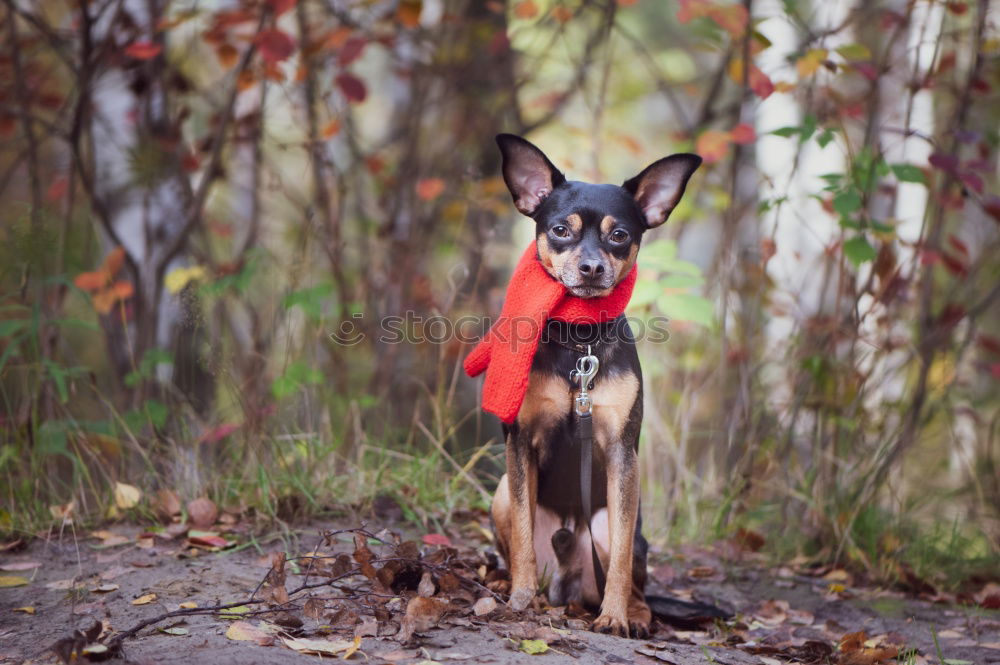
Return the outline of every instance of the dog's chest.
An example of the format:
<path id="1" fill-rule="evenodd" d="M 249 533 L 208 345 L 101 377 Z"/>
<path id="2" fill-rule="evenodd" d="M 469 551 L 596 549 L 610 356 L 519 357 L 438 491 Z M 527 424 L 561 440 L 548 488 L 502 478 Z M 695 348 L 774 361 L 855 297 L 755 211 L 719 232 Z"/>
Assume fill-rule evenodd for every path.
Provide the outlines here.
<path id="1" fill-rule="evenodd" d="M 517 419 L 518 426 L 532 432 L 531 442 L 538 449 L 554 444 L 552 439 L 572 436 L 573 404 L 579 388 L 571 385 L 568 377 L 542 370 L 533 370 L 530 375 L 528 389 Z M 633 408 L 639 396 L 639 378 L 630 371 L 611 371 L 595 378 L 590 394 L 593 405 L 592 413 L 595 439 L 599 447 L 603 449 L 610 443 L 619 441 L 633 412 Z"/>

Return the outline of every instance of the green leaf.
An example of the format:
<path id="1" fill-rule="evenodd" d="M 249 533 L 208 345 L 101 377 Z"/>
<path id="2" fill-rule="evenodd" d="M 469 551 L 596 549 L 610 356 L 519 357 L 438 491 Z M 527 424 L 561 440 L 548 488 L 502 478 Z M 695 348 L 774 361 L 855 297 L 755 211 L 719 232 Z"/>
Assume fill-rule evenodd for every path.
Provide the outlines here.
<path id="1" fill-rule="evenodd" d="M 68 400 L 68 389 L 66 381 L 67 372 L 61 367 L 48 359 L 44 359 L 44 364 L 56 387 L 59 397 L 60 404 L 65 404 Z"/>
<path id="2" fill-rule="evenodd" d="M 892 225 L 877 221 L 878 220 L 870 220 L 870 227 L 875 231 L 879 233 L 895 233 L 896 228 Z"/>
<path id="3" fill-rule="evenodd" d="M 829 143 L 833 141 L 835 137 L 835 133 L 831 129 L 826 129 L 817 136 L 817 142 L 821 148 L 825 148 Z"/>
<path id="4" fill-rule="evenodd" d="M 636 283 L 631 299 L 628 305 L 629 309 L 636 309 L 644 307 L 654 302 L 661 293 L 661 291 L 657 282 L 649 279 L 639 279 Z"/>
<path id="5" fill-rule="evenodd" d="M 867 261 L 873 260 L 877 257 L 877 252 L 869 243 L 864 236 L 857 236 L 843 243 L 843 250 L 844 254 L 856 267 Z"/>
<path id="6" fill-rule="evenodd" d="M 917 166 L 910 164 L 894 164 L 890 166 L 893 173 L 900 182 L 909 182 L 921 184 L 926 184 L 926 180 L 924 172 Z"/>
<path id="7" fill-rule="evenodd" d="M 857 43 L 851 43 L 836 48 L 835 51 L 847 60 L 854 61 L 863 61 L 870 60 L 872 55 L 870 49 L 865 45 Z"/>
<path id="8" fill-rule="evenodd" d="M 150 423 L 156 428 L 162 428 L 166 423 L 169 413 L 168 407 L 160 401 L 153 399 L 147 399 L 143 405 L 144 412 Z"/>
<path id="9" fill-rule="evenodd" d="M 652 268 L 661 268 L 663 263 L 667 263 L 675 259 L 677 254 L 677 245 L 673 240 L 667 239 L 660 239 L 648 244 L 644 244 L 640 255 L 640 262 Z"/>
<path id="10" fill-rule="evenodd" d="M 12 320 L 0 321 L 0 338 L 7 337 L 27 327 L 29 320 L 25 319 L 10 319 Z"/>
<path id="11" fill-rule="evenodd" d="M 659 281 L 659 289 L 672 289 L 687 288 L 701 286 L 704 282 L 703 278 L 699 275 L 679 274 L 673 274 L 662 277 Z"/>
<path id="12" fill-rule="evenodd" d="M 861 208 L 862 202 L 860 194 L 856 188 L 851 187 L 836 195 L 833 200 L 832 205 L 835 211 L 842 216 L 847 216 Z"/>
<path id="13" fill-rule="evenodd" d="M 314 320 L 322 319 L 324 301 L 333 293 L 333 284 L 328 282 L 289 293 L 283 300 L 283 305 L 287 310 L 298 305 L 308 317 Z"/>
<path id="14" fill-rule="evenodd" d="M 813 135 L 817 127 L 817 119 L 815 115 L 807 114 L 803 119 L 803 123 L 800 129 L 800 142 L 805 142 Z"/>
<path id="15" fill-rule="evenodd" d="M 523 652 L 530 655 L 536 655 L 546 653 L 549 649 L 548 644 L 543 640 L 538 639 L 534 640 L 522 639 L 519 645 L 519 649 Z"/>
<path id="16" fill-rule="evenodd" d="M 693 322 L 706 326 L 711 326 L 714 320 L 714 306 L 712 302 L 701 296 L 685 293 L 671 293 L 660 296 L 657 300 L 657 307 L 672 320 Z"/>
<path id="17" fill-rule="evenodd" d="M 839 221 L 839 226 L 842 228 L 854 230 L 859 231 L 863 229 L 860 223 L 848 217 L 842 217 Z"/>
<path id="18" fill-rule="evenodd" d="M 800 134 L 800 128 L 795 126 L 786 126 L 772 131 L 771 134 L 786 138 L 789 138 Z"/>

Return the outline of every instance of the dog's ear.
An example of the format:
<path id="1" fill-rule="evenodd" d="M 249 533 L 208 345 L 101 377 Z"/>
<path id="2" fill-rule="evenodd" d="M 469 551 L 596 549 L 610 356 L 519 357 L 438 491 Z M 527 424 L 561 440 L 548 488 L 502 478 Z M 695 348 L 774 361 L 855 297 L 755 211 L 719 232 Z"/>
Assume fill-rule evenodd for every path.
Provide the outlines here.
<path id="1" fill-rule="evenodd" d="M 653 228 L 663 223 L 680 200 L 689 179 L 702 162 L 702 158 L 694 154 L 683 153 L 672 155 L 659 160 L 648 166 L 638 175 L 626 181 L 623 186 L 634 198 L 644 214 L 648 227 Z"/>
<path id="2" fill-rule="evenodd" d="M 544 199 L 559 185 L 565 182 L 565 177 L 551 162 L 541 150 L 527 140 L 513 134 L 497 134 L 496 139 L 502 155 L 502 171 L 504 180 L 513 198 L 515 206 L 523 215 L 532 216 Z"/>

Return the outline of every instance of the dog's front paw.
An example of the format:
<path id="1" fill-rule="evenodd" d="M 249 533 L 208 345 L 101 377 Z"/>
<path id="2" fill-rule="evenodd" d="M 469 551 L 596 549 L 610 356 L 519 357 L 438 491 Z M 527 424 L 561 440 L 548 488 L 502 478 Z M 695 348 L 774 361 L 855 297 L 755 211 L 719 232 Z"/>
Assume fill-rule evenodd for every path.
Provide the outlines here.
<path id="1" fill-rule="evenodd" d="M 602 613 L 591 625 L 591 631 L 607 634 L 612 634 L 621 637 L 629 637 L 629 622 L 625 616 L 617 616 L 605 613 Z"/>
<path id="2" fill-rule="evenodd" d="M 535 595 L 535 589 L 523 587 L 522 588 L 514 589 L 511 593 L 509 601 L 509 606 L 516 611 L 521 611 L 527 608 L 531 603 Z"/>

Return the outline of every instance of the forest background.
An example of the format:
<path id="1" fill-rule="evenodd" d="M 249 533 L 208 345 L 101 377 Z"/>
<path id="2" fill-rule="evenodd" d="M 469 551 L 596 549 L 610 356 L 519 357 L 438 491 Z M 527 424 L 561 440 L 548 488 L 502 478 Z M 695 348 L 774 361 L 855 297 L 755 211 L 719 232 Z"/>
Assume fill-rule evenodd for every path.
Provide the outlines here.
<path id="1" fill-rule="evenodd" d="M 655 543 L 670 544 L 736 536 L 777 555 L 833 560 L 890 580 L 910 575 L 945 580 L 997 565 L 1000 548 L 1000 198 L 997 193 L 1000 48 L 997 4 L 986 0 L 781 1 L 643 0 L 52 0 L 4 0 L 0 71 L 0 534 L 9 536 L 110 519 L 148 519 L 166 503 L 209 497 L 227 511 L 270 524 L 323 515 L 334 507 L 397 504 L 412 522 L 440 526 L 461 509 L 486 506 L 503 464 L 499 424 L 478 409 L 479 384 L 459 371 L 470 344 L 455 336 L 453 323 L 497 315 L 511 266 L 532 236 L 532 224 L 516 214 L 500 176 L 495 133 L 525 134 L 573 178 L 617 184 L 664 154 L 693 150 L 706 160 L 668 223 L 644 238 L 639 281 L 629 312 L 637 330 L 668 318 L 669 340 L 641 340 L 646 416 L 641 442 L 644 527 Z"/>

